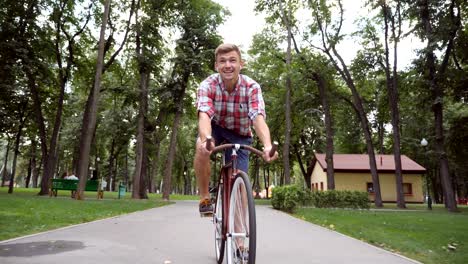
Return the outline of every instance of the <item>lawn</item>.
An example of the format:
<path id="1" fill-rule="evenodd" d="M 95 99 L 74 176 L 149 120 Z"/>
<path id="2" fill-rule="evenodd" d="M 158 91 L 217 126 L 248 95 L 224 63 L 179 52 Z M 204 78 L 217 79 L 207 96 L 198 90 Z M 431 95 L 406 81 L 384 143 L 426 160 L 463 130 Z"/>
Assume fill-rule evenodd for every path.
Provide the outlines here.
<path id="1" fill-rule="evenodd" d="M 300 208 L 293 214 L 297 217 L 372 244 L 427 264 L 458 263 L 467 263 L 468 257 L 468 210 L 466 206 L 460 207 L 460 213 L 450 213 L 440 206 L 434 206 L 434 210 L 430 211 L 420 205 L 410 205 L 408 210 L 357 210 L 335 209 Z M 393 207 L 387 204 L 386 208 Z"/>
<path id="2" fill-rule="evenodd" d="M 15 188 L 13 194 L 7 194 L 8 187 L 0 187 L 0 241 L 20 236 L 37 233 L 70 225 L 77 224 L 142 210 L 162 206 L 170 203 L 162 201 L 160 194 L 149 194 L 149 199 L 135 200 L 130 198 L 130 193 L 126 193 L 122 199 L 117 199 L 117 192 L 105 192 L 103 200 L 96 200 L 96 192 L 85 192 L 85 201 L 78 201 L 70 198 L 70 191 L 59 191 L 58 197 L 40 196 L 36 196 L 40 189 L 35 189 Z M 196 196 L 171 195 L 171 200 L 187 200 L 196 198 Z"/>

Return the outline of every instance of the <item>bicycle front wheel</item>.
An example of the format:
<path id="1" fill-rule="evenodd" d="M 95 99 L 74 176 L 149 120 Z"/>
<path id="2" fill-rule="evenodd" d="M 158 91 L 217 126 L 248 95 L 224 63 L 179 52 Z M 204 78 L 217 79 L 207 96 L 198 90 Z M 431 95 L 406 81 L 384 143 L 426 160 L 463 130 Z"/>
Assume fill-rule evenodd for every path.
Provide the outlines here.
<path id="1" fill-rule="evenodd" d="M 227 244 L 228 245 L 227 252 L 227 263 L 254 264 L 256 255 L 256 223 L 255 208 L 252 190 L 248 176 L 243 172 L 239 172 L 234 182 L 231 194 L 229 209 L 229 218 Z"/>
<path id="2" fill-rule="evenodd" d="M 224 189 L 222 183 L 218 185 L 217 196 L 214 211 L 213 217 L 213 221 L 215 228 L 215 243 L 216 259 L 218 264 L 220 264 L 223 262 L 225 246 L 226 241 L 223 237 L 223 195 Z"/>

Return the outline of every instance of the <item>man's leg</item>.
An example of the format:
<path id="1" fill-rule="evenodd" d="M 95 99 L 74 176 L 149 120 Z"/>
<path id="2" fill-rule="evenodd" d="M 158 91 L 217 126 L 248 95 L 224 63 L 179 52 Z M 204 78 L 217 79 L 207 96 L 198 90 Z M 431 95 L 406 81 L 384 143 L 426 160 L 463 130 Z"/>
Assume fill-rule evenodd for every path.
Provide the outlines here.
<path id="1" fill-rule="evenodd" d="M 210 200 L 209 185 L 211 170 L 210 159 L 209 155 L 204 155 L 201 151 L 202 143 L 199 138 L 197 138 L 196 147 L 196 151 L 194 161 L 194 168 L 197 180 L 197 185 L 199 190 L 200 200 L 200 213 L 205 209 L 202 209 L 202 203 L 205 203 L 207 207 L 210 205 L 205 202 Z M 209 207 L 206 209 L 210 209 Z"/>

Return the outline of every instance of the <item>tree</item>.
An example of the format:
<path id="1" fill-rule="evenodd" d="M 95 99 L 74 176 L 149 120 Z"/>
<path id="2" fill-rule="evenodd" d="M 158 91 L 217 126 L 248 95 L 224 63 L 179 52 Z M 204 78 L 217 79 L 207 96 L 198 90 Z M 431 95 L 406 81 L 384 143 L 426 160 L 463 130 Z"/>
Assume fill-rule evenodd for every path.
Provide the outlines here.
<path id="1" fill-rule="evenodd" d="M 8 193 L 13 193 L 13 190 L 15 179 L 17 160 L 19 153 L 19 149 L 23 131 L 24 126 L 28 116 L 28 110 L 26 106 L 27 106 L 28 102 L 28 98 L 27 97 L 17 106 L 19 106 L 18 111 L 18 120 L 17 131 L 15 136 L 14 151 L 13 163 L 12 168 L 12 172 L 10 178 Z"/>
<path id="2" fill-rule="evenodd" d="M 102 19 L 100 37 L 99 41 L 95 76 L 93 80 L 93 86 L 88 95 L 83 116 L 79 144 L 79 152 L 76 166 L 77 176 L 81 179 L 77 191 L 77 199 L 84 199 L 84 190 L 88 173 L 88 169 L 90 156 L 91 143 L 95 134 L 97 119 L 98 108 L 100 99 L 101 85 L 101 80 L 102 76 L 113 64 L 125 45 L 127 41 L 130 30 L 130 24 L 133 16 L 135 1 L 132 0 L 129 11 L 129 17 L 126 23 L 123 39 L 119 46 L 112 54 L 106 62 L 104 62 L 104 56 L 110 49 L 114 40 L 113 34 L 117 31 L 110 19 L 110 1 L 105 2 L 103 15 Z M 107 23 L 112 30 L 111 31 L 107 39 L 104 40 Z"/>
<path id="3" fill-rule="evenodd" d="M 444 89 L 443 82 L 447 77 L 446 73 L 453 50 L 455 38 L 459 31 L 461 22 L 460 13 L 461 11 L 459 2 L 455 0 L 447 2 L 433 2 L 426 0 L 421 0 L 412 5 L 417 15 L 418 23 L 416 27 L 421 38 L 427 42 L 427 46 L 424 50 L 424 56 L 426 71 L 424 71 L 424 77 L 427 85 L 432 92 L 433 103 L 432 108 L 434 115 L 435 145 L 435 150 L 438 155 L 442 185 L 444 192 L 444 201 L 446 206 L 449 211 L 453 212 L 457 211 L 457 207 L 455 197 L 449 172 L 449 165 L 445 148 L 445 142 L 443 116 L 443 107 Z M 442 59 L 439 63 L 435 53 L 436 49 L 443 50 Z M 446 26 L 446 30 L 441 29 Z"/>
<path id="4" fill-rule="evenodd" d="M 331 63 L 335 68 L 352 93 L 353 102 L 353 106 L 359 118 L 361 126 L 366 142 L 374 191 L 374 202 L 377 207 L 382 207 L 383 205 L 381 195 L 379 179 L 375 157 L 374 146 L 367 116 L 363 105 L 363 101 L 359 93 L 348 67 L 337 49 L 337 45 L 343 37 L 340 33 L 343 21 L 343 8 L 341 0 L 336 1 L 339 13 L 339 18 L 336 22 L 336 24 L 330 24 L 332 19 L 330 6 L 332 3 L 321 1 L 312 0 L 308 2 L 315 20 L 313 25 L 311 26 L 312 32 L 318 31 L 321 42 L 321 46 L 312 45 L 313 47 L 319 50 L 328 57 Z M 329 30 L 335 30 L 332 32 Z"/>
<path id="5" fill-rule="evenodd" d="M 313 65 L 307 61 L 307 60 L 300 50 L 293 36 L 294 44 L 296 52 L 300 57 L 304 64 L 306 69 L 313 69 L 309 71 L 311 72 L 305 74 L 310 74 L 310 78 L 316 82 L 321 103 L 323 111 L 325 129 L 326 131 L 326 155 L 325 160 L 327 164 L 327 190 L 335 190 L 334 171 L 334 165 L 333 160 L 334 148 L 333 137 L 334 137 L 332 116 L 331 113 L 329 99 L 330 95 L 329 90 L 329 86 L 326 80 L 325 75 L 326 70 L 320 69 L 320 65 L 326 65 L 326 63 L 321 61 L 322 58 L 314 58 L 318 63 L 317 65 Z M 305 177 L 306 183 L 308 188 L 311 189 L 311 183 L 310 179 L 312 172 L 311 168 L 307 173 L 302 165 L 302 161 L 300 163 L 301 170 Z M 300 160 L 299 155 L 298 156 L 298 160 Z"/>
<path id="6" fill-rule="evenodd" d="M 84 117 L 83 122 L 80 150 L 80 165 L 77 169 L 77 177 L 80 179 L 76 195 L 76 199 L 80 200 L 84 199 L 84 192 L 86 184 L 89 164 L 89 155 L 92 136 L 95 129 L 96 123 L 97 108 L 99 99 L 99 93 L 101 84 L 101 80 L 104 64 L 104 52 L 105 40 L 104 40 L 107 23 L 109 15 L 110 4 L 111 0 L 106 0 L 104 4 L 104 9 L 101 27 L 98 52 L 97 58 L 96 71 L 93 88 L 90 93 L 91 100 L 88 101 L 87 107 L 89 115 Z"/>
<path id="7" fill-rule="evenodd" d="M 385 73 L 385 85 L 387 89 L 388 104 L 390 108 L 391 116 L 391 120 L 393 131 L 393 153 L 395 165 L 395 171 L 397 206 L 400 208 L 406 208 L 403 187 L 403 182 L 401 158 L 400 127 L 399 97 L 398 84 L 399 79 L 397 58 L 398 52 L 398 45 L 402 36 L 402 28 L 401 1 L 395 1 L 391 2 L 383 1 L 378 1 L 372 4 L 375 9 L 379 8 L 381 10 L 378 16 L 383 18 L 383 26 L 384 37 L 383 41 L 384 45 L 383 52 L 380 48 L 382 44 L 374 42 L 379 42 L 379 38 L 373 28 L 367 29 L 366 33 L 371 40 L 367 40 L 375 47 L 370 49 L 374 52 L 375 60 L 381 67 Z M 379 140 L 381 152 L 383 154 L 383 122 L 379 122 Z M 393 63 L 390 62 L 390 42 L 393 42 Z"/>
<path id="8" fill-rule="evenodd" d="M 136 26 L 136 55 L 138 67 L 139 83 L 139 108 L 137 124 L 137 132 L 135 173 L 133 177 L 133 185 L 132 198 L 147 198 L 146 190 L 149 184 L 153 184 L 150 178 L 149 167 L 150 162 L 149 157 L 150 147 L 150 132 L 155 132 L 155 125 L 150 123 L 148 104 L 149 91 L 148 90 L 151 73 L 157 77 L 162 75 L 160 68 L 162 63 L 163 56 L 166 55 L 164 51 L 162 36 L 159 34 L 159 30 L 164 26 L 168 25 L 176 19 L 171 17 L 172 13 L 175 9 L 174 2 L 168 1 L 163 1 L 158 3 L 147 3 L 151 8 L 143 6 L 140 9 L 140 2 L 138 2 L 136 16 L 137 23 Z M 138 16 L 138 9 L 145 10 L 150 10 L 146 18 Z"/>
<path id="9" fill-rule="evenodd" d="M 186 92 L 190 84 L 190 76 L 195 80 L 205 77 L 207 72 L 214 64 L 214 49 L 220 44 L 220 38 L 216 32 L 216 28 L 221 22 L 223 18 L 222 8 L 218 5 L 206 0 L 199 1 L 191 0 L 186 3 L 181 11 L 181 15 L 179 23 L 181 30 L 181 38 L 177 41 L 176 54 L 170 80 L 167 83 L 167 88 L 172 94 L 172 112 L 174 116 L 173 122 L 171 127 L 169 149 L 164 173 L 163 186 L 163 199 L 168 199 L 172 189 L 171 181 L 172 179 L 172 170 L 177 142 L 177 133 L 180 121 L 183 114 L 183 108 Z"/>
<path id="10" fill-rule="evenodd" d="M 291 138 L 290 140 L 292 122 L 291 121 L 291 92 L 292 86 L 290 73 L 291 71 L 291 46 L 292 36 L 291 13 L 291 3 L 292 2 L 288 1 L 288 6 L 286 11 L 284 10 L 282 4 L 281 0 L 279 5 L 281 13 L 287 32 L 287 39 L 286 62 L 286 83 L 285 87 L 286 91 L 285 102 L 285 115 L 286 125 L 285 134 L 285 138 L 283 146 L 283 162 L 284 170 L 285 184 L 290 184 L 290 167 L 289 160 L 290 144 Z"/>
<path id="11" fill-rule="evenodd" d="M 66 85 L 71 77 L 71 72 L 75 62 L 75 41 L 84 31 L 89 21 L 91 13 L 89 9 L 82 26 L 77 22 L 73 16 L 74 5 L 65 0 L 60 0 L 55 3 L 51 17 L 54 23 L 55 36 L 54 41 L 54 53 L 58 67 L 57 70 L 57 80 L 58 92 L 57 105 L 49 145 L 47 145 L 47 136 L 39 92 L 36 85 L 36 79 L 33 72 L 26 70 L 27 75 L 30 80 L 30 87 L 35 107 L 36 118 L 40 132 L 41 144 L 43 156 L 43 175 L 41 179 L 41 189 L 38 195 L 47 195 L 49 192 L 49 181 L 54 175 L 57 159 L 57 150 L 59 142 L 59 132 L 61 127 Z M 72 34 L 66 30 L 72 25 L 76 27 L 76 32 Z M 66 42 L 67 48 L 64 48 Z"/>
<path id="12" fill-rule="evenodd" d="M 145 178 L 147 170 L 146 166 L 147 162 L 147 152 L 145 146 L 146 139 L 145 132 L 145 126 L 148 109 L 148 83 L 150 78 L 151 68 L 151 64 L 145 56 L 146 46 L 142 45 L 141 36 L 142 32 L 141 31 L 142 23 L 139 19 L 138 13 L 141 1 L 138 1 L 136 13 L 136 54 L 139 70 L 140 79 L 139 84 L 140 91 L 139 96 L 139 106 L 137 126 L 137 131 L 135 173 L 133 177 L 133 183 L 132 198 L 140 199 L 141 198 L 147 198 L 146 190 L 147 183 L 145 182 Z"/>

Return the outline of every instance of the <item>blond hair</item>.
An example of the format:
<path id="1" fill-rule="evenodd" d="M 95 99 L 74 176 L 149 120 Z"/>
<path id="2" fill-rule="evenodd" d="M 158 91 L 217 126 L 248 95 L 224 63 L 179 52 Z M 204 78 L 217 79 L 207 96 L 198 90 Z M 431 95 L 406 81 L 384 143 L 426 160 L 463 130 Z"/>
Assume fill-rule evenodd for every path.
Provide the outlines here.
<path id="1" fill-rule="evenodd" d="M 242 60 L 241 55 L 240 49 L 234 44 L 223 43 L 216 48 L 215 53 L 215 60 L 217 60 L 218 55 L 228 53 L 232 51 L 236 51 L 239 56 L 239 59 Z"/>

